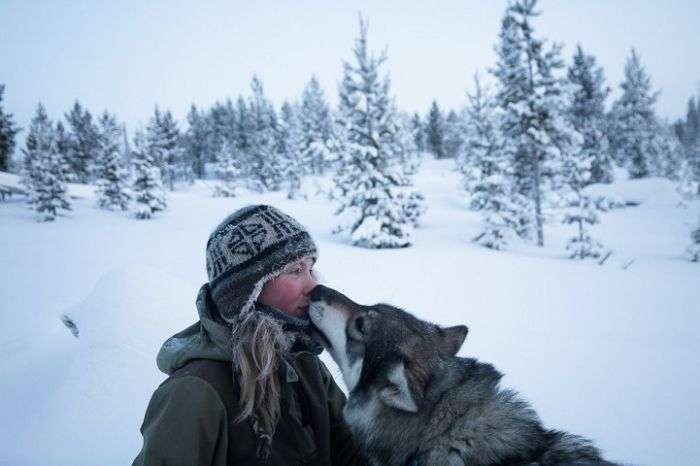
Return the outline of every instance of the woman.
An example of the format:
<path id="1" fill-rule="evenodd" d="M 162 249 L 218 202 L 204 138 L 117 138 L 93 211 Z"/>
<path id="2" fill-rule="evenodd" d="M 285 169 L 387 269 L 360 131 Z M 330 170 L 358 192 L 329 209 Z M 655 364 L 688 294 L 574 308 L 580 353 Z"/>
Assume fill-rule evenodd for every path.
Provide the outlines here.
<path id="1" fill-rule="evenodd" d="M 323 350 L 309 335 L 308 294 L 316 283 L 312 270 L 317 254 L 317 248 L 306 229 L 291 217 L 270 206 L 260 205 L 240 209 L 225 219 L 210 235 L 206 249 L 206 263 L 209 281 L 201 289 L 196 300 L 200 321 L 165 341 L 157 357 L 158 368 L 170 376 L 154 393 L 147 409 L 142 427 L 143 446 L 133 465 L 229 465 L 260 464 L 279 465 L 302 464 L 365 464 L 340 413 L 346 399 L 317 355 Z"/>

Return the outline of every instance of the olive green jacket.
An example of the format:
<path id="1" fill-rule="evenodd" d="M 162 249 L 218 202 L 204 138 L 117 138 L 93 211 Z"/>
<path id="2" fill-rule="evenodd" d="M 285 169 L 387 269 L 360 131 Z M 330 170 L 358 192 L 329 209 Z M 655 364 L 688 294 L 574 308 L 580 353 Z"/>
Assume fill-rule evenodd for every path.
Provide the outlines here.
<path id="1" fill-rule="evenodd" d="M 197 298 L 200 321 L 167 340 L 163 345 L 157 357 L 158 368 L 170 376 L 155 391 L 147 408 L 141 431 L 143 438 L 142 448 L 132 466 L 191 466 L 210 465 L 215 466 L 261 464 L 255 454 L 257 443 L 249 421 L 234 422 L 238 409 L 238 385 L 234 380 L 228 343 L 230 336 L 228 327 L 216 321 L 211 312 L 211 301 L 206 284 Z M 341 411 L 346 399 L 315 352 L 306 348 L 284 355 L 280 365 L 282 415 L 272 441 L 268 465 L 312 464 L 317 465 L 343 465 L 366 464 L 342 418 Z"/>

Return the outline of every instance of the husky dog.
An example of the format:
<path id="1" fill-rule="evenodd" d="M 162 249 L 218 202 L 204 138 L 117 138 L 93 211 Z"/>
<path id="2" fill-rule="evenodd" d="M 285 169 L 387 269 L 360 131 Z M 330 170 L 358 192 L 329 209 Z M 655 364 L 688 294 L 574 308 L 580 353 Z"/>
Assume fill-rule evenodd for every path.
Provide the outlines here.
<path id="1" fill-rule="evenodd" d="M 598 450 L 589 440 L 560 431 L 544 429 L 534 410 L 513 391 L 498 388 L 502 374 L 491 365 L 469 358 L 455 357 L 469 330 L 466 326 L 443 328 L 421 320 L 397 308 L 384 304 L 369 306 L 359 305 L 335 290 L 318 284 L 311 293 L 310 316 L 320 339 L 340 368 L 350 394 L 343 413 L 354 435 L 375 465 L 613 465 L 602 459 Z"/>

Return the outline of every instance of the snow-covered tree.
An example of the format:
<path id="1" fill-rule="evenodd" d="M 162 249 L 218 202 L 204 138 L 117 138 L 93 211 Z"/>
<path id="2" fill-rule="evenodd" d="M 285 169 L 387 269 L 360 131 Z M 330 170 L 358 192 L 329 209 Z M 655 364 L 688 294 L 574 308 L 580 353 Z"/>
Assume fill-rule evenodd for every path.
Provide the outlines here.
<path id="1" fill-rule="evenodd" d="M 507 153 L 503 149 L 503 140 L 499 129 L 500 119 L 493 97 L 483 89 L 477 76 L 475 76 L 475 90 L 473 94 L 468 94 L 469 104 L 466 110 L 465 140 L 457 158 L 457 166 L 463 177 L 463 187 L 471 195 L 470 204 L 472 209 L 481 211 L 483 215 L 483 227 L 481 232 L 474 240 L 479 244 L 492 249 L 505 249 L 519 228 L 519 211 L 523 203 L 513 188 L 511 166 Z"/>
<path id="2" fill-rule="evenodd" d="M 641 178 L 651 175 L 653 162 L 649 158 L 657 152 L 655 146 L 658 127 L 654 107 L 658 93 L 652 92 L 650 78 L 643 66 L 636 51 L 632 49 L 630 56 L 625 64 L 624 79 L 620 86 L 622 90 L 622 94 L 618 100 L 614 102 L 611 113 L 613 129 L 610 133 L 612 152 L 617 162 L 627 167 L 632 178 Z"/>
<path id="3" fill-rule="evenodd" d="M 344 62 L 344 71 L 339 93 L 339 123 L 345 138 L 335 177 L 340 205 L 337 214 L 344 214 L 347 222 L 339 227 L 338 231 L 350 231 L 353 245 L 371 248 L 387 248 L 404 247 L 410 245 L 412 232 L 419 215 L 413 213 L 421 207 L 412 188 L 412 181 L 401 161 L 406 158 L 402 144 L 406 139 L 400 136 L 402 130 L 393 100 L 389 94 L 389 75 L 382 77 L 380 67 L 386 59 L 385 53 L 378 58 L 367 49 L 367 23 L 360 17 L 360 34 L 354 49 L 355 64 Z"/>
<path id="4" fill-rule="evenodd" d="M 114 116 L 105 111 L 99 120 L 99 134 L 100 148 L 96 160 L 94 172 L 97 178 L 97 188 L 96 192 L 97 204 L 100 208 L 112 210 L 114 209 L 127 210 L 131 198 L 128 187 L 129 181 L 129 175 L 123 164 L 121 149 L 123 134 Z"/>
<path id="5" fill-rule="evenodd" d="M 157 106 L 152 118 L 147 127 L 147 134 L 148 148 L 161 172 L 162 179 L 170 191 L 174 191 L 176 180 L 192 180 L 190 168 L 183 159 L 182 155 L 181 138 L 179 128 L 170 111 L 160 112 Z"/>
<path id="6" fill-rule="evenodd" d="M 424 126 L 418 113 L 414 113 L 410 121 L 410 128 L 414 138 L 414 143 L 418 152 L 425 152 L 425 133 Z"/>
<path id="7" fill-rule="evenodd" d="M 150 219 L 155 212 L 165 210 L 167 206 L 166 198 L 162 183 L 160 170 L 157 165 L 154 157 L 149 147 L 146 137 L 142 131 L 138 130 L 134 136 L 132 154 L 131 158 L 134 176 L 132 189 L 134 201 L 134 211 L 136 218 L 143 219 Z"/>
<path id="8" fill-rule="evenodd" d="M 699 220 L 695 229 L 691 233 L 691 243 L 688 247 L 686 253 L 689 260 L 693 262 L 700 262 L 700 220 Z"/>
<path id="9" fill-rule="evenodd" d="M 66 161 L 57 150 L 53 125 L 49 119 L 42 104 L 39 104 L 35 116 L 31 121 L 28 134 L 25 143 L 23 168 L 21 174 L 21 181 L 25 186 L 29 195 L 29 203 L 37 213 L 40 221 L 53 221 L 61 210 L 70 210 L 70 206 L 65 175 L 68 170 Z"/>
<path id="10" fill-rule="evenodd" d="M 92 173 L 93 165 L 96 159 L 100 147 L 99 138 L 99 132 L 90 112 L 82 107 L 80 103 L 76 100 L 70 112 L 65 115 L 70 131 L 71 148 L 69 152 L 69 156 L 67 161 L 70 167 L 72 175 L 71 181 L 83 183 L 87 183 L 93 178 Z"/>
<path id="11" fill-rule="evenodd" d="M 425 139 L 427 150 L 433 154 L 435 158 L 440 159 L 445 157 L 444 141 L 445 135 L 445 121 L 442 113 L 436 101 L 433 100 L 427 117 L 427 121 L 425 127 Z"/>
<path id="12" fill-rule="evenodd" d="M 248 110 L 250 114 L 250 121 L 252 125 L 249 154 L 249 167 L 250 172 L 247 177 L 250 189 L 273 191 L 279 189 L 283 182 L 283 172 L 278 154 L 277 145 L 278 138 L 277 134 L 278 128 L 277 116 L 274 107 L 264 94 L 262 82 L 258 77 L 254 76 L 251 84 L 252 94 L 249 100 Z"/>
<path id="13" fill-rule="evenodd" d="M 236 197 L 236 181 L 241 175 L 241 171 L 240 167 L 241 159 L 240 154 L 234 143 L 227 139 L 223 139 L 221 147 L 217 153 L 216 158 L 216 174 L 221 183 L 215 186 L 214 196 L 223 197 Z"/>
<path id="14" fill-rule="evenodd" d="M 189 165 L 192 172 L 197 178 L 203 178 L 205 163 L 212 159 L 212 154 L 215 150 L 215 144 L 214 135 L 210 119 L 193 104 L 191 106 L 187 116 L 188 127 L 183 137 L 184 153 L 184 158 Z"/>
<path id="15" fill-rule="evenodd" d="M 566 201 L 566 209 L 564 214 L 563 223 L 576 226 L 576 232 L 569 240 L 566 248 L 571 258 L 584 259 L 588 257 L 597 258 L 603 254 L 603 247 L 601 243 L 590 236 L 589 227 L 599 222 L 599 216 L 600 206 L 589 196 L 584 193 L 584 187 L 589 184 L 592 174 L 592 168 L 597 158 L 595 152 L 584 150 L 574 152 L 563 153 L 562 168 L 562 175 L 567 193 L 565 197 Z"/>
<path id="16" fill-rule="evenodd" d="M 590 183 L 609 183 L 613 181 L 612 161 L 609 152 L 608 141 L 605 132 L 606 119 L 605 114 L 605 100 L 609 92 L 609 88 L 605 86 L 604 70 L 596 65 L 595 56 L 585 54 L 579 44 L 568 72 L 568 77 L 573 86 L 573 96 L 570 111 L 570 117 L 574 127 L 583 137 L 582 151 L 586 152 L 585 158 L 592 160 L 591 169 Z"/>
<path id="17" fill-rule="evenodd" d="M 10 165 L 16 142 L 15 141 L 15 137 L 20 129 L 16 127 L 13 119 L 13 115 L 4 112 L 2 103 L 5 87 L 4 83 L 0 87 L 0 171 L 10 171 Z"/>
<path id="18" fill-rule="evenodd" d="M 278 151 L 283 178 L 287 181 L 288 185 L 287 198 L 292 199 L 296 198 L 300 195 L 301 189 L 301 182 L 304 171 L 304 163 L 314 161 L 304 157 L 304 150 L 307 146 L 307 140 L 301 126 L 299 117 L 301 114 L 298 106 L 284 102 L 281 108 L 280 113 L 281 119 L 277 133 L 278 137 Z M 323 164 L 325 164 L 326 159 L 324 150 Z M 325 147 L 326 142 L 322 141 Z"/>
<path id="19" fill-rule="evenodd" d="M 464 123 L 463 118 L 458 115 L 454 110 L 450 110 L 446 119 L 445 122 L 444 149 L 445 157 L 450 158 L 456 158 L 460 151 L 461 147 L 464 142 Z"/>
<path id="20" fill-rule="evenodd" d="M 535 10 L 536 0 L 517 0 L 509 4 L 504 17 L 497 47 L 498 61 L 493 73 L 497 80 L 496 102 L 502 110 L 501 130 L 504 137 L 506 151 L 512 160 L 516 191 L 531 201 L 531 213 L 527 218 L 527 209 L 523 209 L 521 234 L 526 234 L 528 222 L 534 226 L 538 246 L 544 246 L 543 217 L 542 210 L 546 188 L 556 189 L 557 185 L 558 164 L 567 153 L 574 153 L 579 149 L 580 136 L 565 118 L 569 102 L 566 80 L 556 74 L 563 66 L 559 45 L 547 47 L 546 41 L 535 37 L 531 21 L 538 14 Z"/>
<path id="21" fill-rule="evenodd" d="M 315 76 L 313 76 L 303 91 L 300 110 L 298 116 L 300 130 L 304 138 L 301 156 L 302 165 L 307 173 L 321 174 L 328 164 L 328 146 L 332 133 L 332 123 L 330 110 L 322 90 Z"/>
<path id="22" fill-rule="evenodd" d="M 684 159 L 681 164 L 681 183 L 683 186 L 683 190 L 689 194 L 700 195 L 700 105 L 696 105 L 696 99 L 691 97 L 688 102 L 687 112 L 685 120 L 681 119 L 673 125 L 674 133 L 682 145 Z M 700 96 L 697 101 L 700 103 Z"/>

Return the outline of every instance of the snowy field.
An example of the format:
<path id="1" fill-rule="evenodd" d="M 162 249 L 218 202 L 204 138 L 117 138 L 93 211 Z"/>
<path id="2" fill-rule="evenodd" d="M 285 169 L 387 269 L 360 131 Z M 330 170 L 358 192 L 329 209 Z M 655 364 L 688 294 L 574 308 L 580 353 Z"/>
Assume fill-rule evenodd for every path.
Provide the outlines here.
<path id="1" fill-rule="evenodd" d="M 91 187 L 71 186 L 74 210 L 65 218 L 46 224 L 37 223 L 21 197 L 0 203 L 0 263 L 2 267 L 0 317 L 4 329 L 0 347 L 0 465 L 128 465 L 141 447 L 139 429 L 149 397 L 165 376 L 156 370 L 155 353 L 164 339 L 195 320 L 195 293 L 205 280 L 204 249 L 209 232 L 228 213 L 248 203 L 272 203 L 308 225 L 321 249 L 317 268 L 327 283 L 363 303 L 389 302 L 443 325 L 466 323 L 471 330 L 460 354 L 491 361 L 506 374 L 503 384 L 516 389 L 532 402 L 547 426 L 565 429 L 594 439 L 610 459 L 641 465 L 693 465 L 700 459 L 700 365 L 696 362 L 700 351 L 700 266 L 683 260 L 682 254 L 700 212 L 700 202 L 682 202 L 669 181 L 658 179 L 619 182 L 595 189 L 641 205 L 607 212 L 593 233 L 615 252 L 604 265 L 567 260 L 563 250 L 571 228 L 551 222 L 545 228 L 545 249 L 519 243 L 507 252 L 489 251 L 469 242 L 479 231 L 480 215 L 466 209 L 451 162 L 426 161 L 416 181 L 429 207 L 410 249 L 373 251 L 352 247 L 341 237 L 333 236 L 333 205 L 317 193 L 318 180 L 307 180 L 305 188 L 310 200 L 288 201 L 283 194 L 245 194 L 233 199 L 213 198 L 205 181 L 171 194 L 168 210 L 150 221 L 138 221 L 123 213 L 95 209 Z M 81 336 L 76 340 L 59 318 L 66 313 L 77 323 Z"/>

